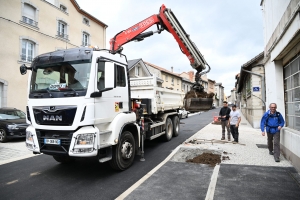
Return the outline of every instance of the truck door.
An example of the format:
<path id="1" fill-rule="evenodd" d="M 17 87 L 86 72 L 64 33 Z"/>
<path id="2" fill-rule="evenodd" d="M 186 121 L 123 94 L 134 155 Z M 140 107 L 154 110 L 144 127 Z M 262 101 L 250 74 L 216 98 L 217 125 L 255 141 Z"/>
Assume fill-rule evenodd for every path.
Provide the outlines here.
<path id="1" fill-rule="evenodd" d="M 97 84 L 96 88 L 102 93 L 101 97 L 95 98 L 95 118 L 97 124 L 111 122 L 115 116 L 122 112 L 129 111 L 128 105 L 129 101 L 128 96 L 128 88 L 127 75 L 125 66 L 111 62 L 98 61 L 96 80 L 96 84 Z M 113 87 L 105 85 L 109 82 L 112 83 L 112 79 L 114 84 Z"/>

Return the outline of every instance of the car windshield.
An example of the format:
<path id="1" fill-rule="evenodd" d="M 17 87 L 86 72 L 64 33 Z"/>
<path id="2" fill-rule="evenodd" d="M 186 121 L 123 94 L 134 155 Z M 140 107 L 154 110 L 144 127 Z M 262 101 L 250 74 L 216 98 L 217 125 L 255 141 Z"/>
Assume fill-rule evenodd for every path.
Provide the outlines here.
<path id="1" fill-rule="evenodd" d="M 88 85 L 89 81 L 89 77 L 91 68 L 91 62 L 80 62 L 70 62 L 54 63 L 49 65 L 35 66 L 32 71 L 32 75 L 30 87 L 30 93 L 35 93 L 44 91 L 53 92 L 64 92 L 69 90 L 74 91 L 82 91 L 87 90 Z"/>
<path id="2" fill-rule="evenodd" d="M 9 119 L 25 119 L 26 117 L 25 113 L 19 110 L 0 110 L 0 119 L 4 120 Z"/>

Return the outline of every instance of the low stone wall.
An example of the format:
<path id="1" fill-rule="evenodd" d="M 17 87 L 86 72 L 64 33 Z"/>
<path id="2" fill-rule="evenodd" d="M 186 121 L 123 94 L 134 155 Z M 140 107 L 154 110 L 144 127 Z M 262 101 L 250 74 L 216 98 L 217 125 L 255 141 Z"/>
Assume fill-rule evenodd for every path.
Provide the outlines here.
<path id="1" fill-rule="evenodd" d="M 288 159 L 297 170 L 299 173 L 300 171 L 300 150 L 299 146 L 300 142 L 300 131 L 297 131 L 293 129 L 287 128 L 289 127 L 284 127 L 281 131 L 280 137 L 281 150 L 283 153 L 286 159 Z"/>

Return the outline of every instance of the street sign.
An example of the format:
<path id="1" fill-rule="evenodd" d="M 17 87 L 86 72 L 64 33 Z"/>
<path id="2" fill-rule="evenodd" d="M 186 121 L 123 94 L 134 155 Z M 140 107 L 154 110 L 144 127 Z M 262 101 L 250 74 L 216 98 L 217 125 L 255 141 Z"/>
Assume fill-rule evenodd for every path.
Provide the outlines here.
<path id="1" fill-rule="evenodd" d="M 253 87 L 253 92 L 257 92 L 261 90 L 260 89 L 259 87 Z"/>

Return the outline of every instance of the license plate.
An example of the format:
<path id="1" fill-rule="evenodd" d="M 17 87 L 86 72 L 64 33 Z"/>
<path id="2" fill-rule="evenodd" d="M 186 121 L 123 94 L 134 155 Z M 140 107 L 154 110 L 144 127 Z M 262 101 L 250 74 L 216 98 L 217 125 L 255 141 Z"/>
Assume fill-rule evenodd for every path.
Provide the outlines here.
<path id="1" fill-rule="evenodd" d="M 60 145 L 61 143 L 60 139 L 44 139 L 44 143 L 47 144 L 49 144 Z"/>

